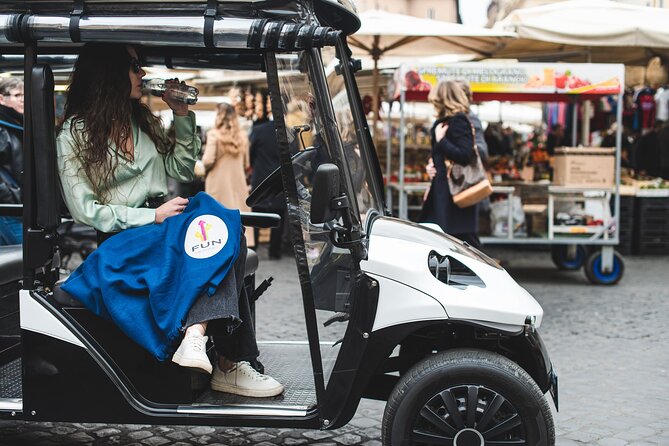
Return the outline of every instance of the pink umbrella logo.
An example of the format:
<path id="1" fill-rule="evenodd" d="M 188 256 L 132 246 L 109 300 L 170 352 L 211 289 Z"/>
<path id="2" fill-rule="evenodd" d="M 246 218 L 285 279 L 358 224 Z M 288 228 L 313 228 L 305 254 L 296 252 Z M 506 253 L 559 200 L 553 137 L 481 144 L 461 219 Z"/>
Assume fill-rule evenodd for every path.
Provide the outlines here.
<path id="1" fill-rule="evenodd" d="M 199 226 L 199 230 L 200 231 L 196 232 L 195 237 L 201 242 L 207 241 L 207 232 L 210 228 L 211 230 L 211 225 L 207 223 L 203 220 L 199 220 L 197 224 Z"/>

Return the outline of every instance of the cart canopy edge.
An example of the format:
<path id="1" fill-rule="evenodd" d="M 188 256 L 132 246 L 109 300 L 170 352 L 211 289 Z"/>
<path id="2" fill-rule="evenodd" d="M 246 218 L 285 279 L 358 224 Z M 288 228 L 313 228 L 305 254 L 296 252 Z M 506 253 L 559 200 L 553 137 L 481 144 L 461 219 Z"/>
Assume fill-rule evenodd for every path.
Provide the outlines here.
<path id="1" fill-rule="evenodd" d="M 160 4 L 153 2 L 84 2 L 80 9 L 73 9 L 73 2 L 24 2 L 22 7 L 8 8 L 6 4 L 3 9 L 10 13 L 0 14 L 0 46 L 17 46 L 24 42 L 33 41 L 48 45 L 57 45 L 84 42 L 140 43 L 144 45 L 202 47 L 241 51 L 259 49 L 284 52 L 335 45 L 340 35 L 355 31 L 360 26 L 356 13 L 339 3 L 347 0 L 291 0 L 267 2 L 245 1 L 199 3 L 167 2 Z"/>

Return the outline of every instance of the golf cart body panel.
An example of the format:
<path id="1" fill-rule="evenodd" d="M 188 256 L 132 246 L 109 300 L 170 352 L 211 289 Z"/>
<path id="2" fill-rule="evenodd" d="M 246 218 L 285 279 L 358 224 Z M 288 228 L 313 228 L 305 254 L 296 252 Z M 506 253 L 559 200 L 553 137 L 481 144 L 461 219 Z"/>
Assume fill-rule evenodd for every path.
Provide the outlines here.
<path id="1" fill-rule="evenodd" d="M 450 319 L 469 321 L 510 333 L 520 333 L 529 317 L 537 328 L 540 324 L 544 313 L 539 304 L 502 269 L 491 259 L 481 252 L 468 248 L 459 241 L 427 227 L 391 218 L 383 217 L 374 220 L 370 233 L 369 258 L 360 265 L 365 272 L 397 281 L 404 287 L 433 297 Z M 382 292 L 382 299 L 392 299 L 392 303 L 383 301 L 383 313 L 378 313 L 373 330 L 414 320 L 418 315 L 404 311 L 409 295 Z M 429 257 L 434 254 L 449 257 L 452 271 L 447 283 L 435 277 L 429 266 Z M 425 320 L 433 319 L 436 315 L 427 304 L 423 309 Z M 461 271 L 455 270 L 456 261 Z"/>

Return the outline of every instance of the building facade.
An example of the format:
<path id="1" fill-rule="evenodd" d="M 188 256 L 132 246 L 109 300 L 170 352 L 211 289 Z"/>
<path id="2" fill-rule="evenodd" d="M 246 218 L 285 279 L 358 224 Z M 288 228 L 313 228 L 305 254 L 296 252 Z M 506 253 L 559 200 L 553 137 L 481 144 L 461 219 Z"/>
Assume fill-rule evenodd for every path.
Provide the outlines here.
<path id="1" fill-rule="evenodd" d="M 381 10 L 389 12 L 413 16 L 421 18 L 429 18 L 442 21 L 454 22 L 458 22 L 458 0 L 356 0 L 356 4 L 360 12 L 371 10 Z"/>

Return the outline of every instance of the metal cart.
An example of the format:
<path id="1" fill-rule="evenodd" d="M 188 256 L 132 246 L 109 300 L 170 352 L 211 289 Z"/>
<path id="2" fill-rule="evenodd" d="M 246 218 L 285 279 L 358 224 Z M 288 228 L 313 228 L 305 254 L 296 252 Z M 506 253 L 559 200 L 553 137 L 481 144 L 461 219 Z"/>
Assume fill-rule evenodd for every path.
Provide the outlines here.
<path id="1" fill-rule="evenodd" d="M 395 88 L 391 98 L 399 102 L 400 112 L 400 129 L 406 129 L 404 112 L 407 101 L 426 101 L 428 92 L 424 88 L 425 82 L 435 86 L 439 81 L 450 79 L 465 79 L 469 82 L 476 102 L 494 100 L 520 102 L 566 102 L 574 104 L 613 95 L 617 96 L 616 120 L 617 124 L 614 177 L 613 187 L 586 187 L 548 186 L 547 215 L 548 225 L 546 237 L 514 237 L 510 203 L 508 233 L 501 237 L 481 237 L 483 244 L 526 245 L 551 245 L 552 259 L 558 268 L 572 270 L 583 268 L 588 279 L 595 284 L 616 284 L 624 274 L 624 258 L 614 249 L 619 243 L 620 189 L 620 174 L 624 80 L 624 66 L 619 64 L 543 64 L 535 63 L 501 64 L 461 63 L 445 65 L 404 65 L 395 72 Z M 612 212 L 604 212 L 602 223 L 594 226 L 578 225 L 554 225 L 555 203 L 567 201 L 597 202 L 607 211 L 613 203 Z M 429 183 L 405 183 L 404 168 L 400 168 L 397 183 L 387 185 L 387 202 L 392 206 L 392 190 L 396 190 L 398 197 L 398 214 L 400 218 L 408 218 L 408 194 L 426 191 Z M 558 73 L 582 73 L 591 81 L 579 79 L 581 86 L 571 88 L 556 77 Z M 417 73 L 423 81 L 421 91 L 413 90 L 403 82 L 409 72 Z M 578 113 L 573 113 L 571 141 L 574 148 L 578 143 Z M 510 196 L 517 192 L 513 186 L 495 186 L 494 193 Z M 399 138 L 399 165 L 404 167 L 406 144 L 405 138 Z M 387 143 L 387 179 L 391 172 L 391 143 Z M 582 140 L 589 134 L 588 119 L 583 119 Z"/>

